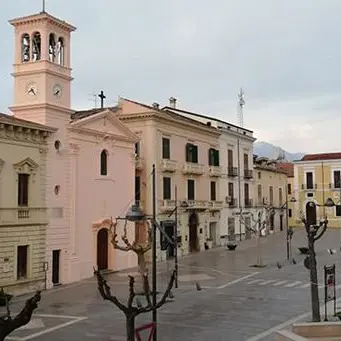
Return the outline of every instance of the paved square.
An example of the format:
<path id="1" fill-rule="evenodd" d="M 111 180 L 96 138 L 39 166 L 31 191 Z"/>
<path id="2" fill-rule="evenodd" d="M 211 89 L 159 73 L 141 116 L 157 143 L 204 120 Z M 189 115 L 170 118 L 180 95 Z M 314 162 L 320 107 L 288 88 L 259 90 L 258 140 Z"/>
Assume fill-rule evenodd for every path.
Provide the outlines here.
<path id="1" fill-rule="evenodd" d="M 87 317 L 82 317 L 62 315 L 42 314 L 34 314 L 30 322 L 26 325 L 17 330 L 11 334 L 11 336 L 6 337 L 6 340 L 14 340 L 21 341 L 30 340 L 36 337 L 55 331 L 59 329 L 64 328 L 73 324 L 87 319 Z"/>

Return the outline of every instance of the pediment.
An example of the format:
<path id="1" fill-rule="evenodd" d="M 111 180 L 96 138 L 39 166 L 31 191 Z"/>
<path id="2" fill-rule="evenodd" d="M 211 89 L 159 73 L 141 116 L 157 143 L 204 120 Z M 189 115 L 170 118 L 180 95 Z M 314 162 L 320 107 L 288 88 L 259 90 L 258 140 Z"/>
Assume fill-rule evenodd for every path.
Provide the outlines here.
<path id="1" fill-rule="evenodd" d="M 75 122 L 71 123 L 71 127 L 74 128 L 80 129 L 84 131 L 104 133 L 111 136 L 120 137 L 134 141 L 138 140 L 137 136 L 116 117 L 115 113 L 108 109 L 106 109 L 103 111 L 88 117 L 79 120 Z"/>
<path id="2" fill-rule="evenodd" d="M 29 157 L 15 164 L 13 164 L 13 166 L 16 170 L 17 172 L 31 174 L 29 173 L 34 173 L 37 169 L 39 165 L 34 161 L 30 158 Z"/>

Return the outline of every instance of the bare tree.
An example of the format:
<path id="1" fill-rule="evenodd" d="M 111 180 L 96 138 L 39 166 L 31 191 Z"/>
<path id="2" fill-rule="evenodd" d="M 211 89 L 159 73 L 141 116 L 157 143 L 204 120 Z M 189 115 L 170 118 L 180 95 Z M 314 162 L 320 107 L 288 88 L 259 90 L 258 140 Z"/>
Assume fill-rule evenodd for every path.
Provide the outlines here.
<path id="1" fill-rule="evenodd" d="M 255 211 L 255 213 L 251 212 L 250 214 L 251 220 L 250 224 L 248 224 L 241 209 L 240 214 L 240 219 L 246 230 L 250 232 L 255 235 L 256 239 L 257 247 L 257 260 L 256 267 L 264 267 L 262 255 L 262 246 L 260 240 L 261 235 L 264 230 L 268 229 L 270 222 L 270 217 L 274 212 L 272 206 L 265 206 Z"/>
<path id="2" fill-rule="evenodd" d="M 40 291 L 37 291 L 35 295 L 28 299 L 20 313 L 19 313 L 14 317 L 11 316 L 8 299 L 6 302 L 6 313 L 0 317 L 0 341 L 4 341 L 7 336 L 15 330 L 27 324 L 31 319 L 34 310 L 38 307 L 38 303 L 41 299 Z M 3 289 L 1 289 L 2 295 L 5 295 Z"/>
<path id="3" fill-rule="evenodd" d="M 325 219 L 320 221 L 318 225 L 310 225 L 305 217 L 301 214 L 301 219 L 304 224 L 306 230 L 308 242 L 309 256 L 309 267 L 310 273 L 311 293 L 312 315 L 313 322 L 321 322 L 319 298 L 318 285 L 317 263 L 315 249 L 315 242 L 323 236 L 327 229 L 328 225 L 328 221 L 325 216 Z"/>
<path id="4" fill-rule="evenodd" d="M 136 253 L 138 260 L 138 268 L 141 276 L 143 288 L 142 294 L 145 298 L 146 302 L 144 306 L 138 298 L 140 294 L 135 292 L 135 279 L 133 276 L 129 276 L 129 297 L 125 306 L 116 296 L 112 295 L 110 286 L 107 283 L 100 272 L 96 269 L 94 272 L 97 278 L 98 285 L 98 289 L 103 299 L 111 302 L 119 308 L 126 316 L 126 325 L 127 341 L 135 341 L 135 320 L 138 315 L 156 310 L 163 306 L 166 302 L 167 298 L 172 296 L 171 292 L 174 282 L 176 274 L 175 269 L 172 273 L 167 287 L 160 300 L 154 305 L 152 304 L 151 295 L 155 293 L 151 293 L 148 277 L 148 270 L 145 258 L 145 254 L 151 249 L 152 243 L 151 227 L 148 221 L 145 221 L 146 226 L 147 238 L 146 242 L 134 240 L 134 242 L 130 242 L 127 236 L 127 220 L 125 223 L 123 230 L 123 234 L 121 238 L 123 245 L 120 245 L 117 239 L 117 219 L 115 222 L 111 219 L 110 231 L 111 233 L 111 241 L 115 249 L 127 252 L 131 251 Z"/>

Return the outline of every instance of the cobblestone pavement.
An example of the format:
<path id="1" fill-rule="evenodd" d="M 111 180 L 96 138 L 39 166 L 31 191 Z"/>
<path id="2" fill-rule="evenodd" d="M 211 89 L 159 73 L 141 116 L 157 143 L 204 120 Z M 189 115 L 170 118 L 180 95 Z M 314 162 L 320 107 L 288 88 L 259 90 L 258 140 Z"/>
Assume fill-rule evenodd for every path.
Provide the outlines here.
<path id="1" fill-rule="evenodd" d="M 286 260 L 285 232 L 280 232 L 262 239 L 262 251 L 264 263 L 268 265 L 263 268 L 250 267 L 256 262 L 256 245 L 254 240 L 242 242 L 235 251 L 229 251 L 225 248 L 219 248 L 181 258 L 179 266 L 179 288 L 173 291 L 175 299 L 164 306 L 158 311 L 158 340 L 165 341 L 189 340 L 204 341 L 211 339 L 216 341 L 225 340 L 246 341 L 273 340 L 273 334 L 276 328 L 285 328 L 291 321 L 309 320 L 310 301 L 309 280 L 309 272 L 302 266 L 304 256 L 300 255 L 297 248 L 306 245 L 304 230 L 296 230 L 293 241 L 293 255 L 297 264 L 290 264 Z M 90 341 L 125 340 L 125 322 L 123 313 L 110 303 L 102 300 L 97 290 L 95 278 L 92 278 L 79 283 L 50 290 L 43 293 L 42 301 L 28 326 L 10 335 L 7 340 L 67 341 L 86 340 Z M 337 269 L 341 267 L 340 248 L 340 230 L 331 230 L 316 244 L 320 279 L 322 285 L 323 265 L 336 263 Z M 133 270 L 108 275 L 108 280 L 114 293 L 122 299 L 127 297 L 127 273 L 137 271 Z M 158 264 L 158 287 L 161 291 L 167 284 L 171 263 Z M 26 297 L 17 297 L 11 307 L 13 312 L 18 312 Z M 151 314 L 138 316 L 137 326 L 151 321 Z M 337 253 L 332 256 L 327 252 L 328 248 L 336 249 Z M 320 288 L 320 299 L 322 304 L 324 290 Z M 196 291 L 196 281 L 200 284 L 202 290 Z M 337 284 L 341 283 L 339 272 L 337 270 Z M 281 264 L 281 268 L 277 268 L 277 262 Z"/>

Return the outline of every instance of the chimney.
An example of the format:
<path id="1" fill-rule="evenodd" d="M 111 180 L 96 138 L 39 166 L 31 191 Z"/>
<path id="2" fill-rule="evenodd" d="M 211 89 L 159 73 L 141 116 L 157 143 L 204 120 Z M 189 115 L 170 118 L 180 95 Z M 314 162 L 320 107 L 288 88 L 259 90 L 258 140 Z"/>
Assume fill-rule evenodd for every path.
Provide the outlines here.
<path id="1" fill-rule="evenodd" d="M 152 108 L 159 109 L 159 103 L 154 102 L 152 105 L 154 107 Z"/>
<path id="2" fill-rule="evenodd" d="M 173 97 L 170 97 L 169 100 L 169 105 L 170 107 L 175 109 L 176 107 L 176 103 L 177 99 Z"/>

